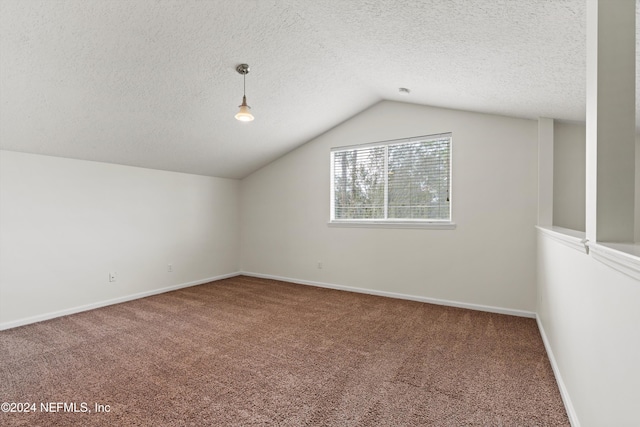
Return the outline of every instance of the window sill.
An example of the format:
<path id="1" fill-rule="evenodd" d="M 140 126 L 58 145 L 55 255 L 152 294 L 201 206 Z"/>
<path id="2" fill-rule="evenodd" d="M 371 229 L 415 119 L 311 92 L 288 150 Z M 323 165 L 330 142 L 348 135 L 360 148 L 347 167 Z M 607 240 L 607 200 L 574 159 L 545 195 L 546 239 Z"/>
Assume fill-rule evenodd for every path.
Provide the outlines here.
<path id="1" fill-rule="evenodd" d="M 456 224 L 452 222 L 434 222 L 390 221 L 330 221 L 326 224 L 330 227 L 351 228 L 393 228 L 416 229 L 452 230 L 456 228 Z"/>

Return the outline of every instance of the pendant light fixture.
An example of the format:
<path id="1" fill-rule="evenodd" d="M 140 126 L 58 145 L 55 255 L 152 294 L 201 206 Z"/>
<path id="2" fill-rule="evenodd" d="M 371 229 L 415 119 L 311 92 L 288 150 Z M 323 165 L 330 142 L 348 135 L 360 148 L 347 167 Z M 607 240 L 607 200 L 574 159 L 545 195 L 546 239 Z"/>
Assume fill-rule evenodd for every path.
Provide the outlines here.
<path id="1" fill-rule="evenodd" d="M 250 69 L 248 64 L 240 64 L 235 68 L 238 73 L 243 75 L 243 96 L 242 103 L 239 107 L 240 109 L 235 116 L 237 120 L 245 122 L 252 121 L 254 120 L 254 116 L 250 113 L 250 108 L 247 104 L 246 99 L 246 74 L 249 74 Z"/>

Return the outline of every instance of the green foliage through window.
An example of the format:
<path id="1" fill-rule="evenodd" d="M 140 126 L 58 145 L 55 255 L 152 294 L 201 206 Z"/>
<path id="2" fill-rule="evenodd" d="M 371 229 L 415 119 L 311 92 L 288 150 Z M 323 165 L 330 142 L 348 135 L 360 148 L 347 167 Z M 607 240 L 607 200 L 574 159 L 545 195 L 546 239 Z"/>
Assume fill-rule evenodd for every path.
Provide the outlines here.
<path id="1" fill-rule="evenodd" d="M 450 186 L 451 134 L 442 134 L 349 148 L 332 150 L 332 220 L 389 220 L 450 221 Z"/>

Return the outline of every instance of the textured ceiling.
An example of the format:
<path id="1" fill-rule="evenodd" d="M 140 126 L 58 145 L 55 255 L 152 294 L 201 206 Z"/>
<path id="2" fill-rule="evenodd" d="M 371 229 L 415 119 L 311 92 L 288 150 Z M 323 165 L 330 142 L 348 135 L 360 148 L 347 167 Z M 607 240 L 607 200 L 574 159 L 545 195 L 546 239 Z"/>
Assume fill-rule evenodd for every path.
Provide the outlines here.
<path id="1" fill-rule="evenodd" d="M 568 120 L 585 120 L 585 0 L 137 0 L 0 0 L 0 148 L 5 149 L 238 179 L 383 99 L 531 118 L 542 116 Z M 251 71 L 247 78 L 247 96 L 256 120 L 245 124 L 233 119 L 242 98 L 242 78 L 234 69 L 240 62 L 250 63 Z M 411 95 L 401 96 L 398 87 L 410 87 Z"/>

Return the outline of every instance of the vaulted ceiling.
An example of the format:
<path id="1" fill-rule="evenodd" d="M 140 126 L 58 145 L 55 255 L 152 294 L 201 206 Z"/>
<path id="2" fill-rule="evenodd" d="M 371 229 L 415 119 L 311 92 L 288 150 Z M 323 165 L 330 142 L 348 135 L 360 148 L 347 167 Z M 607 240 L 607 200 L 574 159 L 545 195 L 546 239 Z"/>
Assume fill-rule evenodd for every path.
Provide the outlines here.
<path id="1" fill-rule="evenodd" d="M 585 0 L 128 0 L 0 0 L 0 145 L 2 149 L 239 179 L 381 100 L 391 100 L 530 118 L 545 117 L 582 121 L 585 115 Z M 256 119 L 247 124 L 233 118 L 242 97 L 242 78 L 234 67 L 243 61 L 252 67 L 247 77 L 247 98 Z M 397 88 L 408 87 L 412 93 L 402 96 Z"/>

